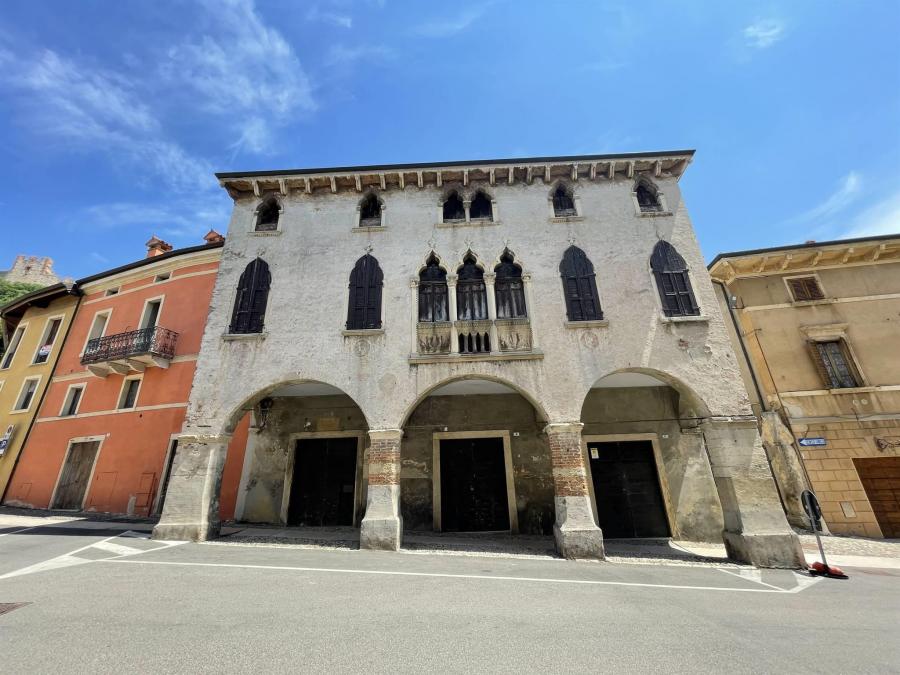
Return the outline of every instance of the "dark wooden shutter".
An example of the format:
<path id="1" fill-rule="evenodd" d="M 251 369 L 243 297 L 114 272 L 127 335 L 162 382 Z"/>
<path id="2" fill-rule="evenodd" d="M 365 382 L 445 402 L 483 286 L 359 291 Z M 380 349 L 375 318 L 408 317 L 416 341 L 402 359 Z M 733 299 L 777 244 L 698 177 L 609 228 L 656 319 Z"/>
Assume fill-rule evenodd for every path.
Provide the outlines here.
<path id="1" fill-rule="evenodd" d="M 248 264 L 240 278 L 237 290 L 231 325 L 229 329 L 229 333 L 240 334 L 260 333 L 263 329 L 268 294 L 271 282 L 271 276 L 267 263 L 259 257 Z"/>
<path id="2" fill-rule="evenodd" d="M 563 281 L 568 321 L 581 321 L 598 320 L 603 318 L 602 310 L 599 301 L 593 265 L 582 250 L 572 245 L 565 253 L 559 267 L 560 273 Z"/>
<path id="3" fill-rule="evenodd" d="M 825 362 L 816 342 L 810 340 L 807 345 L 811 358 L 824 387 L 829 389 L 833 388 L 833 382 L 829 373 Z"/>
<path id="4" fill-rule="evenodd" d="M 824 294 L 815 277 L 804 277 L 789 279 L 788 283 L 790 287 L 792 296 L 795 301 L 807 301 L 824 299 Z"/>
<path id="5" fill-rule="evenodd" d="M 372 256 L 367 254 L 358 260 L 350 276 L 347 329 L 375 329 L 381 327 L 381 306 L 383 279 L 383 275 L 376 259 Z"/>
<path id="6" fill-rule="evenodd" d="M 693 292 L 686 263 L 674 247 L 666 241 L 659 241 L 654 248 L 651 258 L 651 269 L 654 274 L 665 316 L 692 316 L 699 315 L 699 307 Z"/>

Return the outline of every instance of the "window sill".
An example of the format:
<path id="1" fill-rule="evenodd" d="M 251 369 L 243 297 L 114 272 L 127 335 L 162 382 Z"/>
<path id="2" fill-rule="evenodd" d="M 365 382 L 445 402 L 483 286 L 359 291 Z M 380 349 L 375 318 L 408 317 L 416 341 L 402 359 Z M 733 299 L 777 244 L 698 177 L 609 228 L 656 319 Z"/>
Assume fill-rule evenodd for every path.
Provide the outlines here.
<path id="1" fill-rule="evenodd" d="M 267 231 L 259 231 L 253 230 L 248 233 L 251 236 L 258 236 L 262 237 L 267 236 L 278 236 L 282 234 L 284 230 L 278 229 L 277 230 Z"/>
<path id="2" fill-rule="evenodd" d="M 373 329 L 345 329 L 341 331 L 342 336 L 347 337 L 352 337 L 356 336 L 361 337 L 376 335 L 384 335 L 385 329 L 383 328 L 377 328 Z"/>
<path id="3" fill-rule="evenodd" d="M 536 351 L 528 352 L 500 352 L 465 354 L 436 354 L 432 355 L 418 354 L 411 354 L 408 359 L 410 364 L 464 363 L 469 362 L 500 361 L 539 360 L 544 358 L 543 352 Z"/>
<path id="4" fill-rule="evenodd" d="M 659 319 L 660 322 L 665 324 L 670 323 L 674 324 L 681 323 L 709 323 L 709 316 L 697 315 L 695 316 L 679 316 L 673 317 L 661 316 Z"/>
<path id="5" fill-rule="evenodd" d="M 387 230 L 387 226 L 377 225 L 372 225 L 370 226 L 358 226 L 354 227 L 352 231 L 357 233 L 361 232 L 365 233 L 370 232 L 375 232 Z"/>
<path id="6" fill-rule="evenodd" d="M 266 331 L 261 333 L 233 334 L 228 333 L 222 335 L 222 340 L 225 342 L 240 341 L 261 341 L 265 340 L 268 334 Z"/>
<path id="7" fill-rule="evenodd" d="M 792 301 L 790 306 L 797 307 L 801 307 L 823 305 L 827 305 L 834 304 L 837 300 L 833 298 L 826 298 L 824 299 L 813 300 L 803 301 Z"/>
<path id="8" fill-rule="evenodd" d="M 555 223 L 563 223 L 580 222 L 585 220 L 584 216 L 574 215 L 576 216 L 555 216 L 550 218 L 548 222 Z"/>
<path id="9" fill-rule="evenodd" d="M 23 409 L 21 410 L 14 410 L 10 411 L 9 415 L 15 415 L 28 413 L 30 409 Z"/>
<path id="10" fill-rule="evenodd" d="M 573 321 L 566 321 L 564 325 L 568 328 L 572 329 L 587 328 L 608 327 L 609 323 L 608 319 L 603 319 L 599 320 Z"/>
<path id="11" fill-rule="evenodd" d="M 647 218 L 672 216 L 674 214 L 670 211 L 640 211 L 637 213 L 638 217 L 647 217 Z"/>
<path id="12" fill-rule="evenodd" d="M 500 225 L 501 221 L 488 220 L 484 219 L 477 219 L 479 220 L 465 221 L 458 221 L 440 222 L 436 224 L 436 227 L 441 228 L 470 227 L 482 227 Z"/>

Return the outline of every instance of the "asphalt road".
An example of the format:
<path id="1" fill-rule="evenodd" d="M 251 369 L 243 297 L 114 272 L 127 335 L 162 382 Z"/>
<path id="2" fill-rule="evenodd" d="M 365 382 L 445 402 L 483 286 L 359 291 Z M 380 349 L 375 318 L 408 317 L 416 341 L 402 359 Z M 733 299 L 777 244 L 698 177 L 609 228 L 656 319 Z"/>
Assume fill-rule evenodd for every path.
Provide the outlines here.
<path id="1" fill-rule="evenodd" d="M 10 673 L 147 672 L 505 672 L 720 672 L 739 673 L 900 672 L 900 570 L 850 569 L 850 581 L 812 580 L 795 572 L 598 563 L 503 557 L 473 557 L 204 544 L 165 545 L 99 522 L 83 525 L 0 530 L 0 603 L 30 603 L 0 615 L 0 670 Z"/>

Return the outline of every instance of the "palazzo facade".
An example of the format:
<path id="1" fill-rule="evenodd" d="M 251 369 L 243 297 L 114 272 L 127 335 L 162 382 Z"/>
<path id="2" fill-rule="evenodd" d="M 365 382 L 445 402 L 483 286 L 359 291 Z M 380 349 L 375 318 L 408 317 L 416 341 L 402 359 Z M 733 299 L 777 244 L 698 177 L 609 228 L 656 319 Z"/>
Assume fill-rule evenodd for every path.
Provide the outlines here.
<path id="1" fill-rule="evenodd" d="M 724 541 L 731 557 L 763 566 L 801 566 L 802 552 L 785 519 L 733 349 L 677 183 L 692 159 L 692 151 L 295 170 L 217 175 L 235 202 L 199 354 L 185 425 L 179 439 L 156 538 L 209 539 L 218 535 L 223 472 L 234 434 L 249 413 L 250 424 L 236 489 L 235 520 L 289 525 L 358 527 L 362 548 L 397 550 L 405 530 L 554 534 L 559 552 L 569 558 L 603 558 L 603 538 L 662 537 Z"/>

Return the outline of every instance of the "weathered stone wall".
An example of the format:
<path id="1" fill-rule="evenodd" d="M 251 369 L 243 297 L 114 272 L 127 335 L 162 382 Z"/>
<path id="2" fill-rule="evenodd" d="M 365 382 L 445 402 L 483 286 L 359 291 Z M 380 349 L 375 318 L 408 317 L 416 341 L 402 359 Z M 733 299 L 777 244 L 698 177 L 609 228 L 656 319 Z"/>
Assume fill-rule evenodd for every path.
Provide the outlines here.
<path id="1" fill-rule="evenodd" d="M 691 421 L 684 421 L 689 431 L 683 434 L 678 414 L 678 393 L 669 387 L 637 387 L 633 388 L 608 388 L 592 390 L 586 400 L 582 414 L 583 437 L 637 434 L 654 434 L 662 457 L 668 491 L 667 506 L 671 509 L 676 531 L 672 536 L 695 541 L 719 541 L 722 535 L 723 525 L 722 511 L 702 438 L 696 431 L 690 430 Z"/>
<path id="2" fill-rule="evenodd" d="M 4 272 L 0 270 L 0 278 L 12 283 L 27 283 L 45 286 L 54 284 L 60 281 L 53 271 L 53 258 L 45 257 L 18 255 L 10 269 Z"/>

